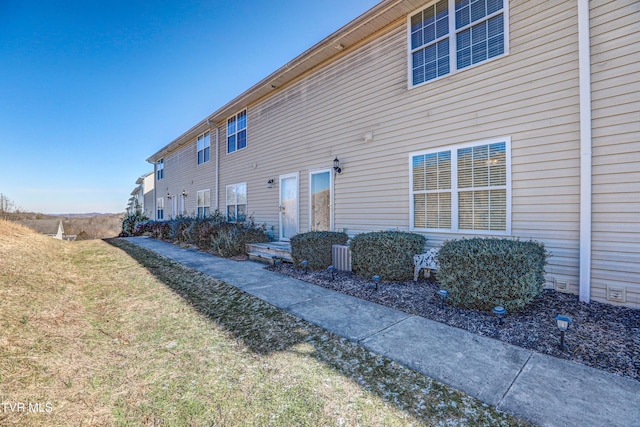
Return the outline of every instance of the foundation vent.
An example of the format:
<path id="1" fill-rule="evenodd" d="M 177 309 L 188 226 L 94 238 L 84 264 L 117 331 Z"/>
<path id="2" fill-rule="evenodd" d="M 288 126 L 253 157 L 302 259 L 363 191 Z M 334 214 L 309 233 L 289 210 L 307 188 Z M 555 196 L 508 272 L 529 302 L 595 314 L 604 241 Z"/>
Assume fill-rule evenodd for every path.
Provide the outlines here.
<path id="1" fill-rule="evenodd" d="M 624 287 L 607 285 L 607 290 L 606 299 L 613 302 L 626 303 L 626 288 Z"/>

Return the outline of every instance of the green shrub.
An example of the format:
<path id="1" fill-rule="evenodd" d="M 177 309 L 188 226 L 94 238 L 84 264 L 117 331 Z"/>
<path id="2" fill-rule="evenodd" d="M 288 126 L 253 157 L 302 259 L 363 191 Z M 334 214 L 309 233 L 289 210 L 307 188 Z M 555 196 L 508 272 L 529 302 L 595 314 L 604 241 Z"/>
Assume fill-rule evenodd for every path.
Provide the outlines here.
<path id="1" fill-rule="evenodd" d="M 199 217 L 195 218 L 188 230 L 189 241 L 202 249 L 207 250 L 212 248 L 213 242 L 218 236 L 220 229 L 226 224 L 224 216 L 217 209 L 213 215 L 205 217 Z"/>
<path id="2" fill-rule="evenodd" d="M 137 225 L 144 222 L 148 221 L 149 219 L 147 216 L 139 212 L 135 212 L 137 213 L 128 214 L 123 218 L 122 225 L 122 231 L 119 236 L 126 237 L 133 236 L 140 234 L 135 234 L 135 230 Z"/>
<path id="3" fill-rule="evenodd" d="M 518 240 L 487 238 L 466 239 L 447 241 L 441 248 L 438 255 L 439 265 L 438 278 L 442 288 L 448 290 L 450 303 L 459 307 L 489 311 L 499 305 L 510 311 L 516 311 L 527 305 L 542 291 L 544 283 L 544 269 L 548 255 L 542 243 L 530 241 L 522 242 Z"/>
<path id="4" fill-rule="evenodd" d="M 348 234 L 341 232 L 317 231 L 313 231 L 296 235 L 291 238 L 291 255 L 295 264 L 299 264 L 303 260 L 308 260 L 308 268 L 314 270 L 326 268 L 332 264 L 332 245 L 337 244 L 345 244 L 348 240 Z"/>
<path id="5" fill-rule="evenodd" d="M 192 224 L 196 220 L 192 217 L 180 215 L 175 218 L 168 221 L 171 227 L 171 232 L 170 239 L 175 242 L 182 243 L 190 243 L 190 237 L 188 232 Z"/>
<path id="6" fill-rule="evenodd" d="M 170 239 L 171 234 L 172 230 L 171 226 L 168 222 L 164 221 L 156 221 L 152 224 L 151 231 L 151 237 L 161 240 L 166 240 Z"/>
<path id="7" fill-rule="evenodd" d="M 248 243 L 258 243 L 270 241 L 264 226 L 256 226 L 252 219 L 248 222 L 231 224 L 227 223 L 219 229 L 217 236 L 213 241 L 213 249 L 221 256 L 227 258 L 246 253 L 245 245 Z"/>
<path id="8" fill-rule="evenodd" d="M 424 251 L 425 237 L 418 234 L 395 231 L 388 231 L 384 232 L 373 232 L 356 235 L 351 241 L 352 269 L 360 276 L 367 278 L 378 275 L 384 280 L 408 280 L 413 278 L 413 256 Z"/>

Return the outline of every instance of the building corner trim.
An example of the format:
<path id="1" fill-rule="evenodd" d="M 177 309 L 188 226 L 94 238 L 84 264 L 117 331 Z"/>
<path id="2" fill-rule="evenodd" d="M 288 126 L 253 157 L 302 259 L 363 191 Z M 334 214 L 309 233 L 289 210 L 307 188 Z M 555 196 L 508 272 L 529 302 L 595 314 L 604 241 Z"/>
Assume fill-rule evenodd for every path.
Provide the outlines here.
<path id="1" fill-rule="evenodd" d="M 580 114 L 580 242 L 579 251 L 580 255 L 579 296 L 580 302 L 590 303 L 591 295 L 592 210 L 592 125 L 591 90 L 590 17 L 588 0 L 578 0 L 578 28 L 579 62 Z"/>

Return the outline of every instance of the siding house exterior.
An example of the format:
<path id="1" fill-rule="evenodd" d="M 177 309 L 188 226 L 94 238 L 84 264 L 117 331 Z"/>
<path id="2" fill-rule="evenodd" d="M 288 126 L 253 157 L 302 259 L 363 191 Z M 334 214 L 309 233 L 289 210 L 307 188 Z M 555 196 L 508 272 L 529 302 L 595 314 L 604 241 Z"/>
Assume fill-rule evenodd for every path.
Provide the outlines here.
<path id="1" fill-rule="evenodd" d="M 385 0 L 229 102 L 147 159 L 154 167 L 154 219 L 166 219 L 182 214 L 208 214 L 217 209 L 235 219 L 252 216 L 257 223 L 265 223 L 281 241 L 308 230 L 346 230 L 349 234 L 390 229 L 424 233 L 431 248 L 449 239 L 474 236 L 509 237 L 542 241 L 551 253 L 547 270 L 548 287 L 579 294 L 582 301 L 598 300 L 640 308 L 640 69 L 640 3 L 632 0 L 550 1 L 498 0 L 464 1 Z"/>
<path id="2" fill-rule="evenodd" d="M 141 213 L 150 218 L 154 218 L 155 205 L 154 196 L 155 195 L 154 188 L 154 172 L 150 172 L 139 177 L 136 181 L 136 187 L 132 190 L 130 200 L 129 198 L 126 210 L 128 214 Z"/>
<path id="3" fill-rule="evenodd" d="M 19 223 L 37 232 L 60 240 L 64 240 L 65 234 L 63 224 L 61 219 L 37 219 L 33 220 L 23 220 L 19 221 Z"/>

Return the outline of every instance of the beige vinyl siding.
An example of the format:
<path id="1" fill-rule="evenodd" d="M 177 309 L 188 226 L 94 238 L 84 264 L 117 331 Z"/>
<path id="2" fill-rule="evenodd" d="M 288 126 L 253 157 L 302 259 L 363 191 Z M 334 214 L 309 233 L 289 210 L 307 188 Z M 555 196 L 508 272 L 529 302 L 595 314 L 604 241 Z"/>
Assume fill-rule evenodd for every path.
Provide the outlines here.
<path id="1" fill-rule="evenodd" d="M 531 7 L 531 1 L 510 1 L 510 54 L 464 70 L 409 90 L 407 76 L 407 32 L 405 19 L 398 20 L 376 38 L 356 48 L 342 53 L 339 58 L 248 108 L 247 150 L 223 156 L 220 169 L 221 187 L 238 182 L 248 182 L 248 211 L 259 222 L 278 227 L 278 176 L 299 172 L 300 231 L 307 231 L 309 222 L 308 171 L 329 168 L 337 155 L 344 169 L 334 180 L 334 229 L 347 229 L 349 233 L 390 229 L 408 230 L 410 217 L 408 153 L 510 136 L 512 143 L 512 236 L 543 241 L 553 255 L 547 268 L 549 279 L 565 280 L 577 292 L 579 236 L 579 109 L 577 38 L 577 10 L 574 2 L 550 1 Z M 427 233 L 428 245 L 435 246 L 460 234 Z M 365 142 L 364 135 L 373 131 L 373 141 Z M 277 185 L 267 190 L 267 181 L 273 178 Z M 222 131 L 219 140 L 226 141 Z"/>
<path id="2" fill-rule="evenodd" d="M 237 109 L 247 108 L 247 149 L 226 153 L 226 122 L 219 116 L 220 184 L 215 183 L 215 129 L 211 130 L 211 162 L 197 167 L 195 132 L 189 142 L 165 157 L 165 179 L 157 183 L 157 197 L 189 191 L 186 207 L 189 214 L 196 210 L 196 191 L 210 188 L 213 201 L 218 190 L 220 208 L 224 210 L 226 185 L 247 183 L 247 214 L 278 233 L 280 176 L 294 174 L 299 176 L 299 230 L 309 231 L 309 171 L 331 168 L 334 157 L 339 157 L 343 173 L 334 177 L 334 229 L 355 233 L 391 229 L 409 230 L 410 219 L 409 154 L 506 137 L 511 140 L 512 237 L 542 241 L 552 254 L 547 267 L 547 280 L 567 282 L 571 292 L 578 293 L 580 242 L 580 140 L 577 3 L 558 0 L 541 2 L 509 1 L 509 47 L 508 54 L 410 89 L 408 84 L 407 29 L 406 17 L 390 22 L 388 27 L 357 45 L 335 53 L 335 57 L 261 99 Z M 617 1 L 591 0 L 593 145 L 593 208 L 592 297 L 603 301 L 607 284 L 626 286 L 628 305 L 640 306 L 640 219 L 640 54 L 638 50 L 640 3 L 630 0 Z M 454 233 L 426 233 L 429 246 L 439 246 L 447 239 L 464 237 Z M 165 200 L 165 218 L 171 214 L 171 202 Z M 373 133 L 373 139 L 367 142 L 364 135 Z M 273 188 L 266 188 L 269 180 L 274 180 Z"/>
<path id="3" fill-rule="evenodd" d="M 632 0 L 612 1 L 590 1 L 591 9 L 593 148 L 593 237 L 592 260 L 592 298 L 605 301 L 607 285 L 627 287 L 627 305 L 640 308 L 640 202 L 640 51 L 638 47 L 640 40 L 640 3 Z"/>
<path id="4" fill-rule="evenodd" d="M 152 173 L 144 178 L 143 185 L 144 193 L 143 197 L 144 213 L 148 218 L 155 218 L 155 203 L 156 199 L 154 187 L 154 181 L 155 173 Z"/>
<path id="5" fill-rule="evenodd" d="M 211 129 L 211 161 L 197 165 L 197 143 L 196 139 L 202 132 L 196 134 L 186 143 L 176 150 L 164 157 L 164 179 L 155 182 L 156 188 L 156 196 L 165 198 L 164 215 L 165 219 L 169 219 L 172 213 L 172 200 L 167 199 L 167 193 L 178 197 L 182 194 L 183 190 L 187 192 L 184 207 L 187 215 L 195 215 L 197 211 L 197 191 L 211 189 L 211 213 L 215 211 L 214 201 L 215 189 L 215 129 Z"/>

